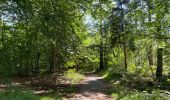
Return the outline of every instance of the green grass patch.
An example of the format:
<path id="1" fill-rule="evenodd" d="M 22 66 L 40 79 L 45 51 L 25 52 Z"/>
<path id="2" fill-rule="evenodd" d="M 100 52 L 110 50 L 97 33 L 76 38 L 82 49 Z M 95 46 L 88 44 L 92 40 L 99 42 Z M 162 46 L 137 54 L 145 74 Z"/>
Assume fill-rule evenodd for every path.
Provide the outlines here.
<path id="1" fill-rule="evenodd" d="M 119 95 L 116 93 L 112 93 L 111 96 L 113 98 L 118 98 Z"/>
<path id="2" fill-rule="evenodd" d="M 42 98 L 41 96 L 39 100 L 64 100 L 62 98 L 58 97 L 53 97 L 47 96 L 43 96 Z"/>
<path id="3" fill-rule="evenodd" d="M 69 78 L 71 82 L 71 83 L 75 84 L 79 82 L 80 82 L 80 79 L 81 81 L 84 77 L 85 76 L 81 74 L 76 72 L 75 70 L 70 70 L 65 73 L 65 77 Z"/>
<path id="4" fill-rule="evenodd" d="M 0 92 L 0 100 L 64 100 L 60 97 L 55 95 L 56 96 L 48 96 L 50 95 L 46 96 L 48 95 L 44 96 L 40 96 L 34 93 L 32 92 L 34 91 L 24 90 L 23 90 L 19 88 L 9 87 L 6 91 L 2 92 Z"/>
<path id="5" fill-rule="evenodd" d="M 19 89 L 15 89 L 17 90 L 8 90 L 4 92 L 0 92 L 0 100 L 40 100 L 39 96 L 35 95 L 33 92 L 29 91 L 23 91 Z"/>

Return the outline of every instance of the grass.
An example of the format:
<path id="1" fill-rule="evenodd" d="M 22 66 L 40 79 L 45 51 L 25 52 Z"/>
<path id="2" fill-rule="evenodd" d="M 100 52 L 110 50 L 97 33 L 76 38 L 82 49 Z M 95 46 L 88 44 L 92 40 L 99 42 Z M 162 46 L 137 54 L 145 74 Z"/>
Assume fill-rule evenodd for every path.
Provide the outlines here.
<path id="1" fill-rule="evenodd" d="M 54 96 L 40 96 L 33 93 L 33 91 L 26 91 L 19 89 L 12 89 L 8 90 L 4 92 L 0 92 L 0 100 L 61 100 L 63 99 L 57 96 L 53 97 Z"/>
<path id="2" fill-rule="evenodd" d="M 49 83 L 46 87 L 46 83 L 42 83 L 43 82 L 39 81 L 36 83 L 24 84 L 25 82 L 22 83 L 22 80 L 21 82 L 17 80 L 17 83 L 20 83 L 20 85 L 14 85 L 10 83 L 12 83 L 12 79 L 9 77 L 2 77 L 4 78 L 0 78 L 0 86 L 1 84 L 5 86 L 5 87 L 6 88 L 2 87 L 2 92 L 0 89 L 0 100 L 63 100 L 66 95 L 69 94 L 73 93 L 77 91 L 75 87 L 71 85 L 69 87 L 65 86 L 57 87 L 56 86 L 57 83 L 51 83 L 51 88 L 50 86 L 48 87 Z M 69 79 L 70 79 L 72 83 L 76 83 L 80 81 L 83 77 L 81 74 L 70 71 L 65 74 Z M 39 87 L 44 87 L 41 89 L 45 91 L 49 89 L 49 92 L 47 93 L 40 93 L 38 94 L 34 93 L 34 91 L 41 90 Z"/>
<path id="3" fill-rule="evenodd" d="M 40 100 L 40 97 L 34 94 L 33 92 L 29 91 L 23 91 L 18 89 L 16 90 L 9 90 L 4 92 L 0 92 L 0 100 Z"/>
<path id="4" fill-rule="evenodd" d="M 85 76 L 81 74 L 76 72 L 75 70 L 70 70 L 65 73 L 65 77 L 69 78 L 72 84 L 75 84 L 80 82 L 80 79 L 81 81 L 84 77 Z"/>
<path id="5" fill-rule="evenodd" d="M 39 98 L 41 99 L 39 100 L 63 100 L 63 99 L 59 97 L 54 97 L 44 96 Z"/>

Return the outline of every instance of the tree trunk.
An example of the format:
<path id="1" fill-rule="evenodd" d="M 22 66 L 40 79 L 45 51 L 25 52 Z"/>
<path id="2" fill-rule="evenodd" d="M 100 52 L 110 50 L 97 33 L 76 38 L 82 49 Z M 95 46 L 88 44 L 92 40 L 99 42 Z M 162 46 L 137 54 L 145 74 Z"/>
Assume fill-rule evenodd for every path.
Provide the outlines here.
<path id="1" fill-rule="evenodd" d="M 76 72 L 79 72 L 79 62 L 78 60 L 76 67 Z"/>
<path id="2" fill-rule="evenodd" d="M 163 48 L 158 48 L 157 51 L 157 64 L 156 77 L 158 79 L 160 79 L 162 75 L 163 61 Z"/>
<path id="3" fill-rule="evenodd" d="M 100 20 L 100 33 L 101 37 L 100 42 L 100 65 L 99 70 L 103 70 L 104 68 L 104 58 L 103 45 L 103 38 L 102 25 L 102 20 Z"/>
<path id="4" fill-rule="evenodd" d="M 104 54 L 104 67 L 107 68 L 109 66 L 107 64 L 108 60 L 106 48 L 106 47 L 105 45 Z"/>
<path id="5" fill-rule="evenodd" d="M 103 56 L 103 47 L 101 45 L 100 50 L 100 70 L 104 69 L 104 65 Z"/>
<path id="6" fill-rule="evenodd" d="M 50 54 L 51 56 L 49 58 L 50 63 L 49 72 L 52 73 L 54 72 L 55 62 L 55 44 L 53 43 L 51 43 L 51 49 L 50 47 L 51 51 Z"/>
<path id="7" fill-rule="evenodd" d="M 40 53 L 39 51 L 36 55 L 35 68 L 35 69 L 38 74 L 39 70 L 39 63 L 40 57 Z"/>
<path id="8" fill-rule="evenodd" d="M 53 67 L 53 73 L 55 73 L 56 67 L 57 62 L 56 64 L 57 60 L 56 56 L 57 58 L 56 53 L 56 43 L 57 43 L 55 39 L 54 47 L 53 50 L 54 48 L 53 53 L 53 61 L 54 67 L 53 65 L 54 69 Z"/>
<path id="9" fill-rule="evenodd" d="M 150 46 L 148 52 L 148 57 L 149 65 L 152 66 L 153 64 L 153 57 L 152 50 L 152 46 Z"/>
<path id="10" fill-rule="evenodd" d="M 29 43 L 29 38 L 26 43 L 26 49 L 27 47 L 26 54 L 26 76 L 29 77 L 29 68 L 30 54 L 30 50 L 29 52 L 30 48 Z M 26 36 L 27 37 L 29 37 L 28 32 L 28 25 L 27 27 L 28 23 L 28 21 L 25 28 Z"/>
<path id="11" fill-rule="evenodd" d="M 124 54 L 124 60 L 125 70 L 127 70 L 127 54 L 126 49 L 126 45 L 125 42 L 123 46 Z"/>
<path id="12" fill-rule="evenodd" d="M 155 79 L 153 69 L 152 67 L 153 63 L 153 57 L 152 50 L 152 46 L 150 46 L 148 52 L 148 57 L 149 65 L 152 75 L 153 81 Z"/>
<path id="13" fill-rule="evenodd" d="M 153 64 L 153 57 L 152 50 L 153 52 L 152 47 L 152 45 L 149 46 L 148 55 L 149 65 L 152 66 Z M 150 2 L 151 1 L 147 0 L 148 12 L 148 19 L 149 23 L 151 23 L 151 19 L 150 8 L 151 10 Z"/>

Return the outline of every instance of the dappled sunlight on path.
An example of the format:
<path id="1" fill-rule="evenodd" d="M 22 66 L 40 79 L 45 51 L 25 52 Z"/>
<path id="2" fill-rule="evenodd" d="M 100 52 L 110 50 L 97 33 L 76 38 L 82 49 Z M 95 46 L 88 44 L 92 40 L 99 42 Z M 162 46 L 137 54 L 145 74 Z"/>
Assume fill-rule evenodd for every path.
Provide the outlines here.
<path id="1" fill-rule="evenodd" d="M 68 100 L 112 100 L 111 97 L 106 94 L 106 91 L 107 87 L 103 80 L 103 77 L 99 77 L 94 75 L 86 75 L 85 79 L 81 81 L 78 85 L 78 93 L 75 94 L 72 98 L 68 98 Z"/>

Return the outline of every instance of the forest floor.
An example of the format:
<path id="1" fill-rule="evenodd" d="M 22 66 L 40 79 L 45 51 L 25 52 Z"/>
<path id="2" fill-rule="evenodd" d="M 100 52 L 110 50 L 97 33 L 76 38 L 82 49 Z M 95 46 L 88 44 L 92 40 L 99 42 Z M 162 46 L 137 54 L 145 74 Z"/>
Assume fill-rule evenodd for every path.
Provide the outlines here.
<path id="1" fill-rule="evenodd" d="M 134 76 L 136 75 L 128 74 L 122 74 L 116 73 L 108 74 L 107 76 L 103 75 L 103 76 L 99 73 L 95 74 L 91 73 L 85 74 L 77 74 L 69 73 L 69 77 L 65 77 L 68 75 L 59 74 L 55 73 L 53 74 L 39 75 L 35 76 L 25 77 L 14 76 L 9 78 L 7 77 L 3 79 L 0 78 L 0 100 L 121 100 L 143 100 L 143 96 L 144 97 L 150 98 L 146 100 L 162 100 L 158 98 L 165 98 L 164 100 L 170 100 L 170 87 L 170 80 L 168 77 L 167 81 L 157 82 L 154 83 L 145 79 L 145 78 Z M 76 79 L 76 83 L 72 83 L 71 81 L 73 78 Z M 153 98 L 157 98 L 158 99 L 153 99 Z M 80 76 L 82 77 L 77 77 Z"/>
<path id="2" fill-rule="evenodd" d="M 66 99 L 69 100 L 112 100 L 112 99 L 107 93 L 107 89 L 108 87 L 106 83 L 103 78 L 93 74 L 87 74 L 84 79 L 80 81 L 81 82 L 77 84 L 77 92 L 75 94 L 74 93 L 72 97 Z"/>
<path id="3" fill-rule="evenodd" d="M 93 100 L 112 100 L 107 91 L 108 87 L 108 85 L 104 80 L 104 78 L 94 74 L 85 74 L 84 78 L 79 82 L 74 84 L 70 83 L 68 79 L 61 75 L 53 74 L 51 75 L 46 75 L 34 77 L 27 78 L 21 77 L 14 77 L 9 80 L 11 85 L 6 85 L 0 84 L 0 91 L 2 92 L 10 89 L 10 91 L 17 90 L 15 89 L 20 89 L 22 93 L 22 91 L 32 91 L 33 93 L 34 94 L 40 97 L 42 97 L 53 98 L 48 100 L 52 100 Z M 42 99 L 45 100 L 47 99 Z M 61 78 L 58 78 L 59 77 Z"/>

